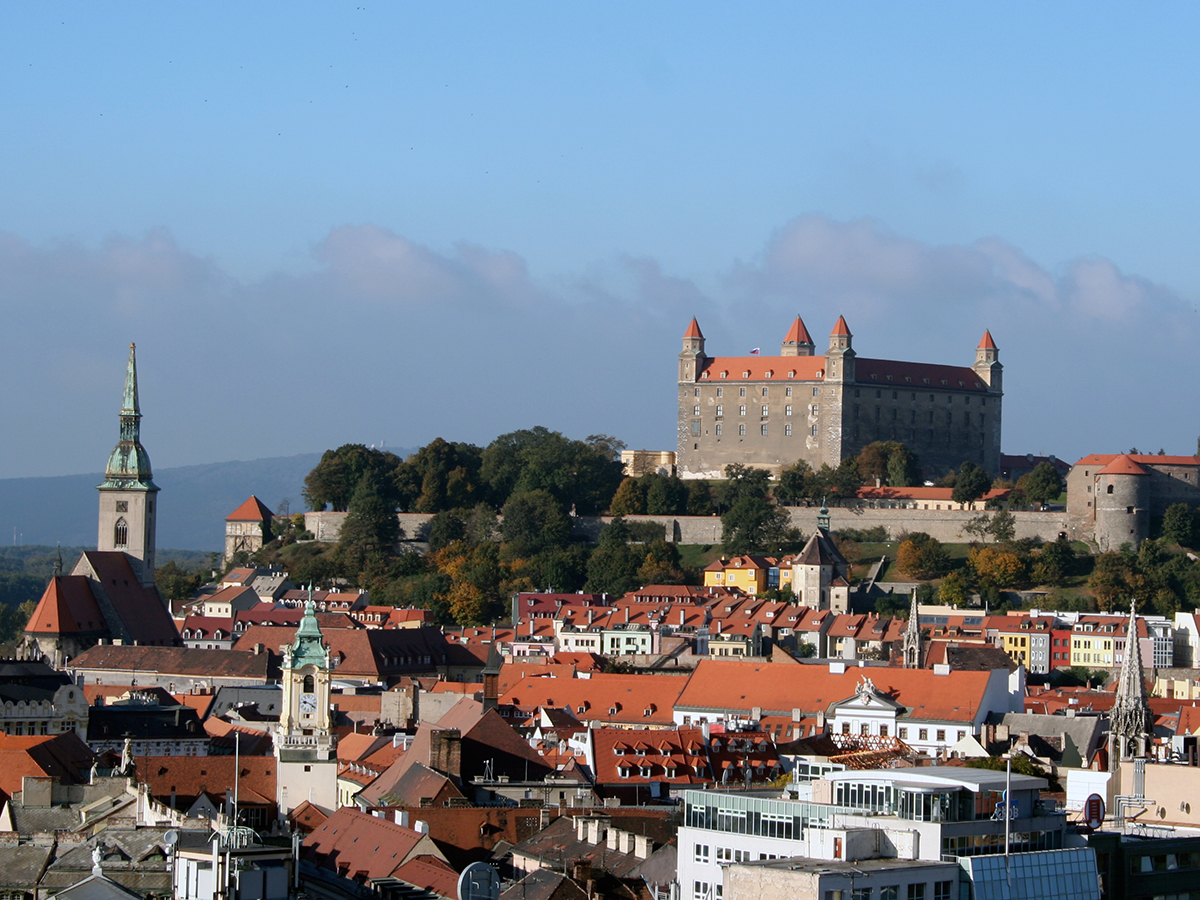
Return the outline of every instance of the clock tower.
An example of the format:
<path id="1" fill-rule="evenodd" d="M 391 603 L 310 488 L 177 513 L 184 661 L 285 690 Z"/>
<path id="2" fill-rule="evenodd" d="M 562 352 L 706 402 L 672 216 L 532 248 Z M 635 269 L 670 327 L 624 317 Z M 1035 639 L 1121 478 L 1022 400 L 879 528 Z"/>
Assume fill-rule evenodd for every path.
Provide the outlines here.
<path id="1" fill-rule="evenodd" d="M 330 815 L 337 807 L 337 775 L 336 740 L 331 727 L 331 659 L 315 615 L 315 605 L 310 599 L 305 605 L 305 612 L 291 645 L 283 647 L 282 676 L 282 707 L 279 725 L 275 737 L 275 750 L 278 760 L 278 801 L 281 814 L 285 815 L 306 800 Z"/>

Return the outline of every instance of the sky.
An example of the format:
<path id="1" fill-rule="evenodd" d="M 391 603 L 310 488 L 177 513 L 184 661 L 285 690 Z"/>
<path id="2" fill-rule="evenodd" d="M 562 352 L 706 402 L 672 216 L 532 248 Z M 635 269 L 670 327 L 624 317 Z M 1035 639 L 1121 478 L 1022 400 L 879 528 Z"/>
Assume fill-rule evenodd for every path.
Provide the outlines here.
<path id="1" fill-rule="evenodd" d="M 969 365 L 984 328 L 991 329 L 1005 366 L 1004 453 L 1195 452 L 1200 280 L 1200 121 L 1194 45 L 1200 21 L 1197 4 L 1040 4 L 360 3 L 36 3 L 0 7 L 0 397 L 2 478 L 99 471 L 114 443 L 128 343 L 137 341 L 145 444 L 157 468 L 318 451 L 350 442 L 415 448 L 438 436 L 484 445 L 500 434 L 541 424 L 574 437 L 610 433 L 634 448 L 674 449 L 679 339 L 696 315 L 712 356 L 774 351 L 798 313 L 821 348 L 838 315 L 846 315 L 859 356 Z"/>

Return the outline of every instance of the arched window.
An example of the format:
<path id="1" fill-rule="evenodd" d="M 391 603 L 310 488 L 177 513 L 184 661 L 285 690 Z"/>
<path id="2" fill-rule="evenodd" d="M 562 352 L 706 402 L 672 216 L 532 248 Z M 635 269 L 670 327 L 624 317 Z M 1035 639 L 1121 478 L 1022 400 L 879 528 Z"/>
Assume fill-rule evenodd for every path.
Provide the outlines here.
<path id="1" fill-rule="evenodd" d="M 1112 495 L 1114 488 L 1115 487 L 1111 484 L 1110 483 L 1107 487 L 1107 493 Z"/>
<path id="2" fill-rule="evenodd" d="M 126 546 L 128 543 L 128 525 L 123 517 L 117 520 L 114 529 L 114 546 Z"/>
<path id="3" fill-rule="evenodd" d="M 302 691 L 305 693 L 313 693 L 315 690 L 315 686 L 314 677 L 311 675 L 305 675 L 303 681 Z"/>

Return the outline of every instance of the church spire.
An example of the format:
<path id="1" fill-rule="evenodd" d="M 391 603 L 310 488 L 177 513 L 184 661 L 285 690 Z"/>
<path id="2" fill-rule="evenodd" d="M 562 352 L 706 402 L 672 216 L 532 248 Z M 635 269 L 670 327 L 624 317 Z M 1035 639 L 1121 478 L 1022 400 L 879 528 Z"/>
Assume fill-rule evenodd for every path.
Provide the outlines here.
<path id="1" fill-rule="evenodd" d="M 902 644 L 903 664 L 905 668 L 922 668 L 922 636 L 920 627 L 917 590 L 914 588 L 912 592 L 909 618 L 903 636 Z"/>
<path id="2" fill-rule="evenodd" d="M 153 483 L 150 459 L 140 441 L 140 410 L 138 394 L 135 345 L 131 342 L 129 352 L 122 407 L 120 413 L 120 440 L 110 456 L 106 470 L 104 487 L 111 487 L 129 489 L 158 490 Z"/>
<path id="3" fill-rule="evenodd" d="M 1145 755 L 1151 719 L 1148 704 L 1137 628 L 1136 601 L 1131 601 L 1130 616 L 1126 634 L 1125 650 L 1118 682 L 1115 700 L 1110 712 L 1110 729 L 1109 760 L 1110 770 L 1115 771 L 1120 759 Z"/>

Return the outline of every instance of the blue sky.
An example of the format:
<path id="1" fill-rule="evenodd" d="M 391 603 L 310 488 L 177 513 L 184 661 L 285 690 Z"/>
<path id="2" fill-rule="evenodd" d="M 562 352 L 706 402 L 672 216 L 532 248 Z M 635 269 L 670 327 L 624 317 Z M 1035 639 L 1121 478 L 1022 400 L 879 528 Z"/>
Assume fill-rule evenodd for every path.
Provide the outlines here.
<path id="1" fill-rule="evenodd" d="M 5 327 L 0 444 L 11 477 L 96 470 L 114 440 L 126 343 L 139 342 L 146 443 L 158 467 L 311 451 L 352 441 L 414 447 L 437 436 L 483 443 L 500 433 L 540 423 L 576 436 L 605 431 L 641 448 L 673 446 L 674 358 L 689 317 L 696 314 L 716 355 L 776 346 L 797 311 L 819 342 L 844 312 L 861 355 L 969 364 L 983 327 L 992 329 L 1006 366 L 1004 452 L 1196 451 L 1195 415 L 1200 183 L 1194 44 L 1200 8 L 1184 4 L 777 4 L 364 4 L 9 4 L 0 13 L 0 293 Z"/>

